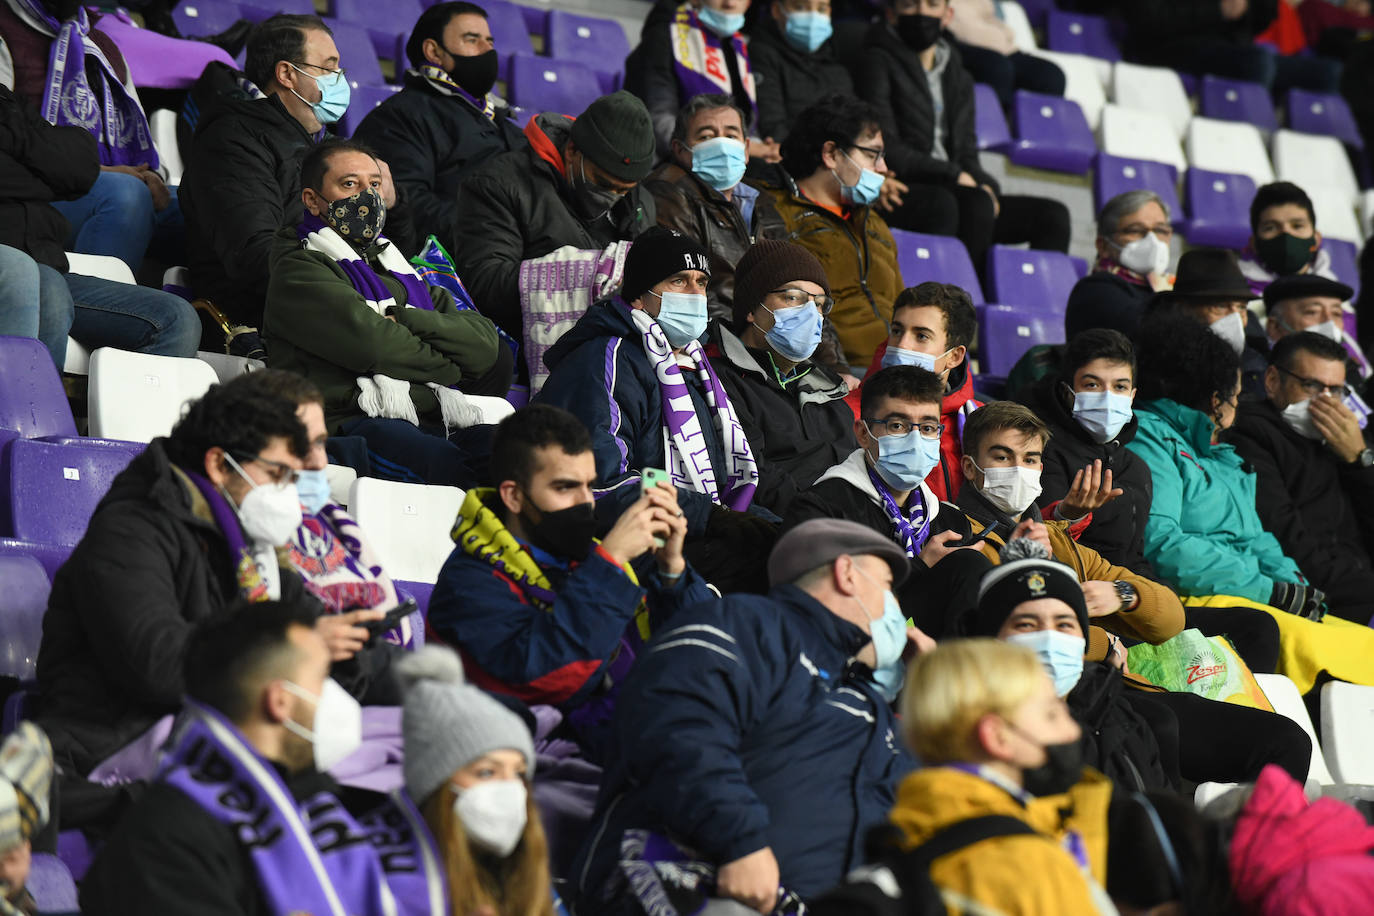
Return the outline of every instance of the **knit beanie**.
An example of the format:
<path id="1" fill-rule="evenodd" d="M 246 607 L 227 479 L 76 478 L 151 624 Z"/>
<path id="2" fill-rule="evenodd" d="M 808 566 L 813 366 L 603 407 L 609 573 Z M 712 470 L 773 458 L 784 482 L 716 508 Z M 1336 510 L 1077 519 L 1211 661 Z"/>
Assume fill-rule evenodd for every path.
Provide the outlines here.
<path id="1" fill-rule="evenodd" d="M 710 275 L 710 251 L 693 238 L 667 227 L 655 226 L 634 239 L 626 258 L 623 273 L 621 296 L 627 302 L 632 302 L 658 283 L 683 270 L 700 270 Z"/>
<path id="2" fill-rule="evenodd" d="M 395 667 L 403 690 L 404 779 L 408 794 L 418 803 L 422 803 L 457 771 L 488 752 L 501 749 L 516 750 L 525 756 L 529 774 L 533 773 L 535 758 L 531 733 L 520 717 L 493 698 L 464 681 L 462 664 L 456 653 L 446 647 L 430 644 L 400 660 Z"/>
<path id="3" fill-rule="evenodd" d="M 1049 553 L 1042 544 L 1025 538 L 1017 538 L 1008 542 L 1001 553 L 1001 563 L 988 571 L 980 583 L 978 604 L 965 626 L 965 636 L 995 636 L 1016 606 L 1024 602 L 1047 598 L 1059 598 L 1074 611 L 1085 639 L 1088 633 L 1089 619 L 1085 600 L 1078 578 L 1071 568 L 1050 558 Z"/>
<path id="4" fill-rule="evenodd" d="M 638 182 L 649 174 L 656 159 L 656 141 L 650 116 L 642 101 L 627 91 L 622 90 L 595 100 L 572 124 L 571 137 L 578 150 L 591 160 L 596 166 L 621 181 Z"/>
<path id="5" fill-rule="evenodd" d="M 762 303 L 766 295 L 791 281 L 804 280 L 815 283 L 823 288 L 827 296 L 831 294 L 828 278 L 820 262 L 810 251 L 795 243 L 783 240 L 762 240 L 753 244 L 737 263 L 735 271 L 733 310 L 734 330 L 741 330 L 747 323 L 747 316 Z"/>

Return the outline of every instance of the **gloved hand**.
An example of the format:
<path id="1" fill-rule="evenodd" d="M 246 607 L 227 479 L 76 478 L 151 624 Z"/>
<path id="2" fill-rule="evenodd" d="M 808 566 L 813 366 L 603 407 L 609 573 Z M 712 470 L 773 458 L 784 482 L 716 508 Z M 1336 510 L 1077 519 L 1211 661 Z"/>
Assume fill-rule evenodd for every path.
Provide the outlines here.
<path id="1" fill-rule="evenodd" d="M 1279 582 L 1274 584 L 1269 604 L 1286 612 L 1315 621 L 1321 621 L 1327 612 L 1324 592 L 1312 586 L 1304 584 Z"/>

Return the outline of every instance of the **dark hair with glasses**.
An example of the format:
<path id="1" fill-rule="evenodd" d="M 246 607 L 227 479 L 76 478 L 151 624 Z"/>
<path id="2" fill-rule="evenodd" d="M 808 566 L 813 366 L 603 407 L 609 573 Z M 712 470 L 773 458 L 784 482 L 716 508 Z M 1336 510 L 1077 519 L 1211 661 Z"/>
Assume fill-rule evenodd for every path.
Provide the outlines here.
<path id="1" fill-rule="evenodd" d="M 306 31 L 318 30 L 332 36 L 332 31 L 317 15 L 279 14 L 265 20 L 253 29 L 247 41 L 244 74 L 266 94 L 276 89 L 276 64 L 281 61 L 300 63 L 305 52 Z"/>
<path id="2" fill-rule="evenodd" d="M 788 135 L 781 145 L 782 166 L 794 180 L 806 179 L 822 167 L 821 151 L 826 142 L 833 141 L 840 149 L 851 149 L 862 134 L 880 131 L 880 122 L 877 109 L 853 96 L 838 93 L 826 96 L 809 106 L 798 115 Z"/>
<path id="3" fill-rule="evenodd" d="M 171 462 L 184 470 L 204 474 L 204 455 L 212 448 L 218 447 L 241 460 L 258 456 L 273 438 L 282 438 L 293 455 L 304 460 L 309 453 L 310 445 L 306 429 L 297 416 L 297 403 L 272 391 L 275 379 L 263 378 L 265 371 L 244 374 L 227 383 L 213 386 L 197 401 L 192 402 L 164 442 L 164 448 Z"/>
<path id="4" fill-rule="evenodd" d="M 1306 353 L 1318 358 L 1338 362 L 1344 365 L 1348 357 L 1344 347 L 1339 343 L 1323 335 L 1305 331 L 1287 335 L 1274 344 L 1270 354 L 1270 364 L 1282 373 L 1299 381 L 1305 391 L 1312 396 L 1319 396 L 1323 393 L 1342 398 L 1350 394 L 1350 389 L 1343 384 L 1339 386 L 1327 386 L 1317 381 L 1296 375 L 1293 370 L 1297 357 L 1301 353 Z"/>

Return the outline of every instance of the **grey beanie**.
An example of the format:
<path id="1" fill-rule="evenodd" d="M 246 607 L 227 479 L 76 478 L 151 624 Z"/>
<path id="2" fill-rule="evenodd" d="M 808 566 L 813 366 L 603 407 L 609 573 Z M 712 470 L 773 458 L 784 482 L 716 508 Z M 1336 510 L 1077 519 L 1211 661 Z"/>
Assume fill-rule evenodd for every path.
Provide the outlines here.
<path id="1" fill-rule="evenodd" d="M 400 660 L 395 667 L 404 694 L 402 726 L 404 745 L 404 774 L 406 789 L 412 799 L 421 804 L 459 769 L 492 750 L 509 749 L 523 753 L 531 777 L 535 762 L 532 736 L 524 721 L 500 702 L 464 681 L 462 662 L 450 648 L 430 644 Z"/>

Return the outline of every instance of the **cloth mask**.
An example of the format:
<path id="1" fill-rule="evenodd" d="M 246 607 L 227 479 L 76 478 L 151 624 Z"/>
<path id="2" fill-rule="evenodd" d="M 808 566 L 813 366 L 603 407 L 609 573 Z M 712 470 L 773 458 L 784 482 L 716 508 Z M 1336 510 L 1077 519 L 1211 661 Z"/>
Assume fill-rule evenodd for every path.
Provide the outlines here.
<path id="1" fill-rule="evenodd" d="M 739 31 L 745 25 L 745 15 L 741 13 L 728 14 L 722 11 L 707 6 L 703 6 L 697 10 L 698 17 L 703 26 L 721 37 L 728 37 Z"/>
<path id="2" fill-rule="evenodd" d="M 919 14 L 898 15 L 896 23 L 896 32 L 905 45 L 912 50 L 919 53 L 929 48 L 938 40 L 943 27 L 942 17 Z"/>
<path id="3" fill-rule="evenodd" d="M 817 348 L 822 338 L 823 320 L 819 309 L 810 303 L 802 306 L 776 310 L 768 310 L 774 319 L 774 324 L 765 334 L 765 338 L 771 347 L 783 357 L 794 362 L 800 362 L 809 358 Z"/>
<path id="4" fill-rule="evenodd" d="M 330 124 L 338 122 L 348 109 L 351 97 L 350 85 L 341 71 L 313 77 L 321 93 L 321 99 L 316 102 L 309 102 L 293 90 L 292 94 L 309 106 L 315 117 L 323 124 Z M 290 64 L 295 70 L 310 77 L 311 75 L 294 64 Z"/>
<path id="5" fill-rule="evenodd" d="M 1287 406 L 1281 412 L 1281 418 L 1293 431 L 1306 438 L 1314 440 L 1322 440 L 1322 435 L 1311 418 L 1310 411 L 1310 399 L 1304 399 Z"/>
<path id="6" fill-rule="evenodd" d="M 1075 419 L 1096 442 L 1104 444 L 1113 440 L 1133 416 L 1133 402 L 1131 397 L 1116 392 L 1100 391 L 1075 393 L 1072 412 Z"/>
<path id="7" fill-rule="evenodd" d="M 225 453 L 225 458 L 237 472 L 252 488 L 237 507 L 240 522 L 247 538 L 256 544 L 276 546 L 285 545 L 302 523 L 301 502 L 296 485 L 259 484 L 253 481 L 233 457 Z"/>
<path id="8" fill-rule="evenodd" d="M 1167 271 L 1170 254 L 1169 245 L 1152 232 L 1146 232 L 1142 237 L 1123 246 L 1117 246 L 1109 240 L 1109 244 L 1118 249 L 1117 261 L 1122 266 L 1142 276 L 1151 274 L 1164 275 Z"/>
<path id="9" fill-rule="evenodd" d="M 1245 320 L 1242 312 L 1234 312 L 1208 325 L 1210 330 L 1227 343 L 1238 356 L 1243 353 L 1245 346 Z"/>
<path id="10" fill-rule="evenodd" d="M 885 352 L 881 362 L 882 368 L 898 365 L 914 366 L 938 374 L 934 363 L 949 353 L 952 349 L 936 355 L 889 346 Z"/>
<path id="11" fill-rule="evenodd" d="M 495 84 L 498 75 L 499 59 L 495 48 L 474 56 L 461 56 L 443 48 L 453 60 L 453 67 L 447 71 L 450 79 L 465 91 L 478 99 L 484 99 Z"/>
<path id="12" fill-rule="evenodd" d="M 938 437 L 934 439 L 927 439 L 914 429 L 904 435 L 875 437 L 879 447 L 879 456 L 875 463 L 875 469 L 884 482 L 897 491 L 915 491 L 939 462 L 941 441 Z"/>
<path id="13" fill-rule="evenodd" d="M 728 137 L 716 137 L 702 142 L 691 148 L 692 156 L 692 171 L 712 188 L 721 192 L 734 188 L 742 179 L 746 170 L 748 158 L 745 144 L 736 139 Z"/>
<path id="14" fill-rule="evenodd" d="M 453 804 L 453 811 L 460 820 L 468 837 L 475 845 L 502 858 L 508 857 L 520 843 L 527 823 L 527 790 L 523 780 L 518 779 L 485 780 L 465 789 L 453 788 L 457 795 Z"/>
<path id="15" fill-rule="evenodd" d="M 840 186 L 842 200 L 848 205 L 870 206 L 878 200 L 884 180 L 883 176 L 874 170 L 861 167 L 861 172 L 858 182 L 854 185 L 846 185 L 840 179 L 836 170 L 831 170 Z M 841 151 L 841 155 L 853 164 L 858 165 L 848 154 Z"/>
<path id="16" fill-rule="evenodd" d="M 1056 795 L 1069 791 L 1081 778 L 1084 764 L 1081 742 L 1076 740 L 1060 744 L 1041 745 L 1047 757 L 1046 763 L 1036 767 L 1023 769 L 1022 774 L 1023 789 L 1036 797 Z M 1019 729 L 1015 729 L 1029 740 L 1033 740 Z"/>
<path id="17" fill-rule="evenodd" d="M 311 515 L 318 514 L 323 507 L 331 501 L 332 493 L 327 473 L 323 468 L 318 470 L 303 470 L 299 472 L 296 486 L 298 497 L 300 502 Z"/>
<path id="18" fill-rule="evenodd" d="M 362 742 L 362 710 L 357 701 L 332 678 L 326 678 L 321 692 L 318 696 L 290 681 L 282 681 L 289 692 L 315 705 L 314 727 L 310 730 L 291 719 L 282 722 L 285 728 L 312 744 L 316 769 L 323 774 L 358 749 Z"/>
<path id="19" fill-rule="evenodd" d="M 621 200 L 624 195 L 597 185 L 587 179 L 585 171 L 585 158 L 580 158 L 579 163 L 579 174 L 580 180 L 573 185 L 575 204 L 580 214 L 591 223 L 604 218 L 609 218 L 610 212 Z"/>
<path id="20" fill-rule="evenodd" d="M 898 602 L 891 590 L 884 588 L 883 610 L 877 618 L 870 616 L 866 605 L 855 596 L 855 601 L 859 604 L 870 624 L 870 634 L 875 653 L 874 672 L 900 664 L 907 644 L 907 622 Z M 855 570 L 872 584 L 880 584 L 855 564 Z"/>
<path id="21" fill-rule="evenodd" d="M 533 545 L 558 558 L 582 561 L 590 554 L 597 527 L 594 502 L 585 502 L 555 511 L 539 510 L 542 518 L 537 522 L 526 521 L 526 528 Z M 526 494 L 526 500 L 539 509 Z"/>
<path id="22" fill-rule="evenodd" d="M 378 190 L 369 187 L 357 194 L 330 202 L 322 215 L 323 220 L 353 247 L 361 249 L 376 241 L 381 235 L 386 222 L 386 207 Z"/>
<path id="23" fill-rule="evenodd" d="M 786 39 L 795 47 L 808 53 L 814 53 L 834 34 L 830 15 L 816 11 L 795 11 L 787 14 L 784 32 Z"/>
<path id="24" fill-rule="evenodd" d="M 1263 265 L 1275 274 L 1281 276 L 1297 274 L 1315 258 L 1317 243 L 1315 237 L 1302 238 L 1283 232 L 1269 239 L 1256 240 L 1254 245 L 1257 256 Z"/>
<path id="25" fill-rule="evenodd" d="M 1028 648 L 1035 652 L 1053 681 L 1056 695 L 1064 698 L 1080 680 L 1083 670 L 1083 660 L 1086 644 L 1084 637 L 1071 635 L 1053 630 L 1041 630 L 1033 632 L 1016 633 L 1006 638 L 1006 642 Z"/>
<path id="26" fill-rule="evenodd" d="M 1327 320 L 1319 324 L 1303 329 L 1307 332 L 1315 333 L 1328 338 L 1338 343 L 1344 343 L 1344 330 L 1342 326 L 1331 320 Z"/>
<path id="27" fill-rule="evenodd" d="M 984 485 L 979 491 L 995 506 L 1013 518 L 1019 518 L 1041 493 L 1040 470 L 1021 466 L 983 469 L 977 465 L 973 465 L 984 474 Z"/>
<path id="28" fill-rule="evenodd" d="M 652 295 L 660 295 L 661 307 L 656 320 L 662 329 L 670 345 L 675 348 L 685 347 L 690 341 L 697 339 L 705 332 L 708 320 L 707 307 L 707 297 L 703 294 L 676 293 L 672 292 L 658 294 L 651 291 Z"/>

